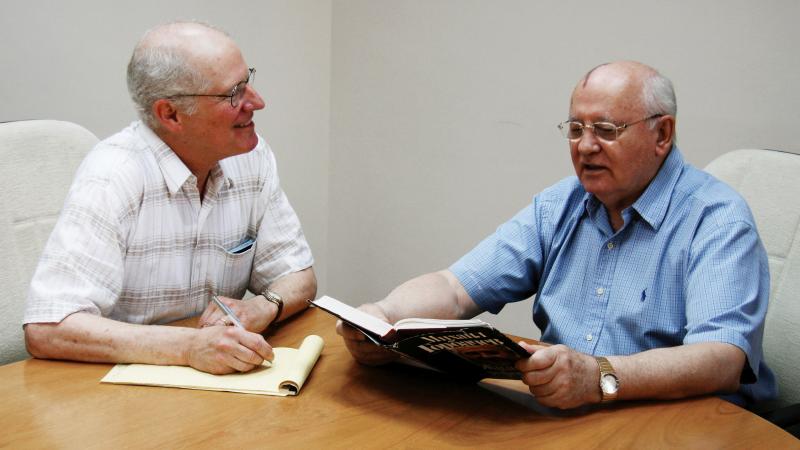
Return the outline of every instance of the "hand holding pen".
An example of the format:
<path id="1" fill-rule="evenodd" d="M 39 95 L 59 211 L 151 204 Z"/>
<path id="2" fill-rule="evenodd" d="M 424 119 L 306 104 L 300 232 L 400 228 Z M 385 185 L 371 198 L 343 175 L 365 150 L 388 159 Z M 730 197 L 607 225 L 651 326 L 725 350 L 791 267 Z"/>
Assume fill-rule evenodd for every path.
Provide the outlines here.
<path id="1" fill-rule="evenodd" d="M 187 357 L 189 365 L 203 371 L 216 374 L 221 374 L 235 372 L 245 372 L 260 366 L 265 361 L 271 361 L 274 355 L 271 348 L 261 335 L 247 330 L 233 308 L 213 294 L 212 301 L 215 306 L 209 306 L 198 321 L 199 333 L 192 341 Z M 242 317 L 246 320 L 247 309 Z M 223 324 L 232 326 L 218 326 Z M 224 314 L 220 319 L 220 313 Z"/>
<path id="2" fill-rule="evenodd" d="M 226 317 L 224 320 L 226 325 L 232 325 L 236 326 L 240 328 L 245 328 L 239 319 L 233 311 L 215 295 L 211 296 L 213 301 L 219 309 L 225 313 Z"/>

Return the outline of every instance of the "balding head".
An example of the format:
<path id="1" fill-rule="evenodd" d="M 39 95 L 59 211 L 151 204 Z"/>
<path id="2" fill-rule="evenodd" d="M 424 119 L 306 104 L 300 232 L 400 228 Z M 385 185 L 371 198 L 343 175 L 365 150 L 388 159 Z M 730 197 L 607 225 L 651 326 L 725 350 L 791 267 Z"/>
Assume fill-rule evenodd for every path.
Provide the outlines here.
<path id="1" fill-rule="evenodd" d="M 227 33 L 210 25 L 197 22 L 173 22 L 156 27 L 146 32 L 137 44 L 130 60 L 127 71 L 128 89 L 140 117 L 150 128 L 155 129 L 159 126 L 152 114 L 152 105 L 156 100 L 179 94 L 205 92 L 210 86 L 209 76 L 206 70 L 214 66 L 214 62 L 227 52 L 239 50 Z M 175 103 L 189 114 L 193 114 L 196 104 L 196 99 L 190 97 L 174 99 Z"/>
<path id="2" fill-rule="evenodd" d="M 676 116 L 677 108 L 674 90 L 671 81 L 662 75 L 655 69 L 642 63 L 634 61 L 618 61 L 599 65 L 589 71 L 580 79 L 573 92 L 573 96 L 580 89 L 584 89 L 591 83 L 597 83 L 612 87 L 621 95 L 629 96 L 631 109 L 640 109 L 645 116 L 660 114 L 666 114 Z"/>

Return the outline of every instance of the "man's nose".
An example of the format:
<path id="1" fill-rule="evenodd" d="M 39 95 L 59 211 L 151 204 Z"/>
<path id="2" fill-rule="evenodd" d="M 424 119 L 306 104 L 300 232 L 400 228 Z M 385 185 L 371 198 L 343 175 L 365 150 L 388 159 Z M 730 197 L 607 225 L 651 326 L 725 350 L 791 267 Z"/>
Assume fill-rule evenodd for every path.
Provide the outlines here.
<path id="1" fill-rule="evenodd" d="M 588 128 L 584 128 L 581 137 L 577 141 L 577 148 L 578 152 L 585 154 L 595 152 L 600 150 L 600 144 L 598 139 L 595 135 L 592 129 Z"/>
<path id="2" fill-rule="evenodd" d="M 245 94 L 243 108 L 246 108 L 252 111 L 263 109 L 266 105 L 264 100 L 251 84 L 246 84 L 246 92 Z"/>

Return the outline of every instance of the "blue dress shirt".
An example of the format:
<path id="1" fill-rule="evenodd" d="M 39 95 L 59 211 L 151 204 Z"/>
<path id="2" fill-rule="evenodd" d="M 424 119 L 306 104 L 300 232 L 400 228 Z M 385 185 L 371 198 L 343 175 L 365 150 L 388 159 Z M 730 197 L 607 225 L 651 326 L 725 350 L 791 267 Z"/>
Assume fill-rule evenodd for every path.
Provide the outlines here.
<path id="1" fill-rule="evenodd" d="M 615 233 L 611 227 L 605 207 L 591 194 L 586 192 L 576 177 L 569 177 L 543 191 L 526 207 L 450 267 L 475 302 L 485 310 L 497 314 L 506 303 L 524 300 L 536 294 L 532 319 L 542 332 L 543 342 L 564 344 L 578 351 L 594 355 L 629 355 L 651 349 L 703 342 L 725 342 L 741 348 L 747 356 L 739 395 L 729 398 L 737 403 L 758 401 L 776 397 L 776 378 L 763 361 L 762 338 L 769 293 L 768 260 L 750 211 L 744 200 L 732 189 L 710 175 L 685 163 L 678 148 L 674 146 L 658 173 L 636 202 L 621 213 L 625 224 Z"/>

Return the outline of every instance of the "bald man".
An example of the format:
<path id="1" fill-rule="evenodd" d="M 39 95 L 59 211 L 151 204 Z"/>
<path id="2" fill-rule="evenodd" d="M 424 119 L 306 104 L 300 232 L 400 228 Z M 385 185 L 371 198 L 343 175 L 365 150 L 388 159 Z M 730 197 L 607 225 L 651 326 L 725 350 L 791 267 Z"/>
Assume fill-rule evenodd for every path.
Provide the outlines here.
<path id="1" fill-rule="evenodd" d="M 531 315 L 549 346 L 522 344 L 531 356 L 516 363 L 523 381 L 540 404 L 564 409 L 617 400 L 654 398 L 667 399 L 714 393 L 740 404 L 769 399 L 777 395 L 774 376 L 764 363 L 761 344 L 769 291 L 768 262 L 751 214 L 743 199 L 726 185 L 685 162 L 675 143 L 676 101 L 671 81 L 642 63 L 622 61 L 599 66 L 582 77 L 572 93 L 568 119 L 558 126 L 568 142 L 576 176 L 562 180 L 534 197 L 531 203 L 449 268 L 404 282 L 379 303 L 363 305 L 362 309 L 391 323 L 406 317 L 468 318 L 485 311 L 498 313 L 505 304 L 536 296 Z M 353 357 L 366 364 L 381 364 L 396 358 L 340 322 L 337 327 Z"/>
<path id="2" fill-rule="evenodd" d="M 300 224 L 279 183 L 275 157 L 266 142 L 256 133 L 253 117 L 266 104 L 253 86 L 255 68 L 249 68 L 235 42 L 223 31 L 202 23 L 176 22 L 149 30 L 136 46 L 128 66 L 128 88 L 141 120 L 103 141 L 89 153 L 79 169 L 63 209 L 32 280 L 24 321 L 27 349 L 34 357 L 99 362 L 187 365 L 213 374 L 248 371 L 273 358 L 272 350 L 261 334 L 269 325 L 301 310 L 316 293 L 313 259 Z M 201 314 L 198 329 L 158 326 L 162 324 Z M 215 295 L 239 317 L 242 328 L 230 326 L 232 321 L 210 301 Z M 246 301 L 240 300 L 247 290 L 260 294 Z"/>

